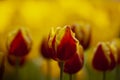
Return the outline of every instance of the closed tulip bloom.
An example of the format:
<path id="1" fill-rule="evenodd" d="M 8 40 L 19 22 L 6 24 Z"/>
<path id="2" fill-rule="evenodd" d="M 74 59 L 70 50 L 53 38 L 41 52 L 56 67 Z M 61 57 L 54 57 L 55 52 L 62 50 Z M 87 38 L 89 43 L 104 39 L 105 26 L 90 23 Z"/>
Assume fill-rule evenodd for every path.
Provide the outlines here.
<path id="1" fill-rule="evenodd" d="M 41 42 L 40 49 L 40 51 L 42 55 L 45 59 L 51 59 L 52 49 L 48 47 L 48 38 L 44 37 Z"/>
<path id="2" fill-rule="evenodd" d="M 52 48 L 53 52 L 52 54 L 52 58 L 59 61 L 65 61 L 69 59 L 74 55 L 77 50 L 77 47 L 79 43 L 77 39 L 75 38 L 75 34 L 74 34 L 69 26 L 64 26 L 66 27 L 57 27 L 56 30 L 52 29 L 49 35 L 48 42 L 49 47 Z"/>
<path id="3" fill-rule="evenodd" d="M 92 63 L 94 68 L 97 70 L 103 71 L 112 70 L 116 65 L 116 59 L 117 61 L 115 54 L 114 55 L 114 50 L 111 44 L 102 42 L 98 44 L 95 50 L 93 59 Z"/>
<path id="4" fill-rule="evenodd" d="M 91 39 L 91 27 L 88 25 L 72 25 L 71 27 L 73 32 L 75 33 L 75 37 L 79 40 L 79 43 L 84 47 L 82 48 L 87 49 L 89 47 Z"/>
<path id="5" fill-rule="evenodd" d="M 78 50 L 74 56 L 65 62 L 64 67 L 64 72 L 70 74 L 75 74 L 76 73 L 83 67 L 84 63 L 83 49 L 80 45 L 78 49 Z"/>
<path id="6" fill-rule="evenodd" d="M 19 29 L 17 32 L 13 33 L 12 33 L 8 36 L 7 43 L 8 53 L 9 55 L 13 55 L 19 57 L 26 56 L 29 52 L 31 48 L 32 41 L 30 37 L 27 32 L 23 29 Z"/>

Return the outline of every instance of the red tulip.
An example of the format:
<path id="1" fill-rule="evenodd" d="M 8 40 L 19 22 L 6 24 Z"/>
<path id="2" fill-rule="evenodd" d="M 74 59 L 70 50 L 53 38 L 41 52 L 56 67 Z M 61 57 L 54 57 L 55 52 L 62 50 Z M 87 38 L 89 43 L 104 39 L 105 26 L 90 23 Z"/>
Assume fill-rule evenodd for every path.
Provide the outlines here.
<path id="1" fill-rule="evenodd" d="M 48 47 L 48 43 L 47 45 L 48 39 L 47 38 L 43 38 L 40 46 L 40 51 L 42 55 L 45 59 L 51 59 L 52 50 Z"/>
<path id="2" fill-rule="evenodd" d="M 73 32 L 75 33 L 75 37 L 79 40 L 80 44 L 82 45 L 84 49 L 87 49 L 89 47 L 91 39 L 91 27 L 89 25 L 83 26 L 85 25 L 72 25 L 71 27 Z"/>
<path id="3" fill-rule="evenodd" d="M 112 47 L 111 44 L 102 42 L 98 44 L 96 49 L 94 55 L 92 63 L 94 68 L 98 70 L 103 71 L 112 70 L 116 65 L 116 58 L 113 52 L 114 52 Z"/>
<path id="4" fill-rule="evenodd" d="M 16 32 L 18 33 L 12 34 L 9 36 L 7 42 L 8 40 L 8 45 L 7 43 L 8 47 L 7 45 L 9 55 L 13 55 L 19 57 L 26 56 L 29 52 L 31 48 L 31 43 L 32 43 L 31 39 L 28 34 L 28 33 L 21 29 L 20 29 Z"/>
<path id="5" fill-rule="evenodd" d="M 70 27 L 68 26 L 66 26 L 62 28 L 58 28 L 55 30 L 52 29 L 52 30 L 49 36 L 48 41 L 49 48 L 52 48 L 53 52 L 52 54 L 51 54 L 53 59 L 60 61 L 65 61 L 71 58 L 75 53 L 77 49 L 78 41 L 75 37 L 75 36 Z"/>
<path id="6" fill-rule="evenodd" d="M 68 73 L 69 74 L 74 74 L 78 72 L 83 66 L 84 62 L 83 50 L 84 49 L 80 46 L 78 50 L 74 56 L 65 62 L 64 67 L 64 72 Z"/>

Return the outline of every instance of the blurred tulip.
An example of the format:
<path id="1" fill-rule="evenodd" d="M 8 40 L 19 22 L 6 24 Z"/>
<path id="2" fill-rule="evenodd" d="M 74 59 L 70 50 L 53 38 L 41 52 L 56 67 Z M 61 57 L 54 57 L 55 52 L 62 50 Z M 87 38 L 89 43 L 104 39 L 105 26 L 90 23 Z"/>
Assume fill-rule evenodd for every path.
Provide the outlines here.
<path id="1" fill-rule="evenodd" d="M 48 38 L 45 38 L 45 36 L 42 40 L 40 47 L 40 51 L 42 55 L 45 59 L 51 59 L 52 49 L 49 48 L 47 42 L 48 44 Z"/>
<path id="2" fill-rule="evenodd" d="M 65 62 L 64 67 L 64 72 L 68 73 L 69 74 L 74 74 L 78 72 L 83 66 L 84 62 L 83 50 L 82 46 L 79 46 L 78 50 L 74 56 Z"/>
<path id="3" fill-rule="evenodd" d="M 20 29 L 14 34 L 11 33 L 10 36 L 9 35 L 7 42 L 8 40 L 7 44 L 8 52 L 9 55 L 13 55 L 17 57 L 22 57 L 27 55 L 31 49 L 32 45 L 31 47 L 32 41 L 30 37 L 26 31 L 22 29 Z"/>
<path id="4" fill-rule="evenodd" d="M 74 34 L 69 26 L 66 26 L 61 28 L 59 27 L 58 26 L 56 30 L 52 29 L 49 35 L 48 42 L 49 47 L 53 49 L 54 52 L 52 54 L 52 58 L 59 61 L 65 61 L 69 59 L 74 55 L 77 50 L 78 43 L 79 43 L 77 39 L 75 38 L 75 34 Z"/>
<path id="5" fill-rule="evenodd" d="M 75 34 L 75 36 L 79 41 L 81 45 L 82 45 L 84 49 L 87 49 L 89 47 L 91 39 L 91 27 L 88 25 L 83 26 L 85 25 L 72 25 L 71 28 L 72 26 L 72 30 Z"/>
<path id="6" fill-rule="evenodd" d="M 111 69 L 115 68 L 117 60 L 113 52 L 114 52 L 111 46 L 111 44 L 102 42 L 98 44 L 94 53 L 94 55 L 92 63 L 94 68 L 98 70 L 102 71 L 113 70 Z"/>

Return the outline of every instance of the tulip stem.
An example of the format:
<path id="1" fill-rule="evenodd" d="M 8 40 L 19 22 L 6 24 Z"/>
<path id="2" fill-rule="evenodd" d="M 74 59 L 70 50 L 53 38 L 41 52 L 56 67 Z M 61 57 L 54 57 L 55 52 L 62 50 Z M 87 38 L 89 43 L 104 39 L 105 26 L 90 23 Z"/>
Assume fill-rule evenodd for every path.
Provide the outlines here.
<path id="1" fill-rule="evenodd" d="M 107 72 L 103 71 L 103 80 L 106 80 L 106 73 Z"/>
<path id="2" fill-rule="evenodd" d="M 15 65 L 16 73 L 15 71 L 16 76 L 16 80 L 19 80 L 19 58 L 17 58 L 16 61 L 16 67 Z"/>
<path id="3" fill-rule="evenodd" d="M 60 62 L 60 80 L 63 80 L 63 76 L 64 66 L 64 62 Z"/>
<path id="4" fill-rule="evenodd" d="M 120 75 L 119 77 L 120 73 L 119 70 L 120 72 L 119 65 L 117 65 L 116 68 L 116 80 L 120 80 Z"/>
<path id="5" fill-rule="evenodd" d="M 51 67 L 50 60 L 47 60 L 47 72 L 48 70 L 47 76 L 47 80 L 51 80 Z"/>
<path id="6" fill-rule="evenodd" d="M 69 80 L 72 80 L 72 76 L 73 78 L 72 74 L 69 74 Z"/>

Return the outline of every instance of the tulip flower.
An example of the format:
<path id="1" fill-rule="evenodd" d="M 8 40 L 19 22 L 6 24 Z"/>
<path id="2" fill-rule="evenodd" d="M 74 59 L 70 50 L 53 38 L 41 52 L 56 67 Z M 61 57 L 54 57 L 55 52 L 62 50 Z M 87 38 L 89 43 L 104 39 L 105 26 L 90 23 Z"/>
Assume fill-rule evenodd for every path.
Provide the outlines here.
<path id="1" fill-rule="evenodd" d="M 73 32 L 75 33 L 75 37 L 79 40 L 80 44 L 82 45 L 85 50 L 89 47 L 91 39 L 91 27 L 89 25 L 83 26 L 85 25 L 72 25 L 71 27 Z"/>
<path id="2" fill-rule="evenodd" d="M 74 34 L 69 26 L 65 26 L 65 27 L 60 28 L 62 27 L 57 27 L 55 31 L 52 27 L 52 29 L 51 32 L 50 32 L 48 40 L 48 44 L 49 48 L 52 48 L 53 52 L 51 55 L 52 55 L 52 58 L 58 61 L 65 61 L 69 59 L 74 55 L 77 50 L 77 47 L 79 43 L 77 39 L 75 38 L 75 34 Z"/>
<path id="3" fill-rule="evenodd" d="M 51 80 L 51 75 L 50 77 L 51 73 L 51 65 L 50 60 L 52 57 L 51 58 L 52 50 L 52 49 L 48 47 L 48 38 L 46 37 L 44 37 L 41 42 L 40 48 L 40 52 L 43 57 L 47 60 L 47 75 L 46 80 Z"/>
<path id="4" fill-rule="evenodd" d="M 72 56 L 76 53 L 77 49 L 77 47 L 79 44 L 78 40 L 75 38 L 75 35 L 72 31 L 70 27 L 71 26 L 66 26 L 62 27 L 57 27 L 55 31 L 52 27 L 52 29 L 50 33 L 48 39 L 48 45 L 51 50 L 52 48 L 52 55 L 51 53 L 52 59 L 53 59 L 60 62 L 60 80 L 64 79 L 63 78 L 64 63 L 66 61 L 70 59 L 71 57 L 72 59 Z"/>
<path id="5" fill-rule="evenodd" d="M 113 51 L 110 45 L 111 44 L 103 43 L 99 43 L 95 51 L 93 59 L 93 63 L 92 63 L 94 68 L 101 71 L 105 71 L 110 70 L 114 68 L 116 64 L 116 58 L 115 57 L 113 52 L 112 54 Z"/>
<path id="6" fill-rule="evenodd" d="M 16 73 L 16 80 L 20 79 L 19 78 L 19 70 L 18 70 L 20 65 L 23 64 L 25 59 L 24 59 L 26 55 L 30 52 L 31 48 L 32 41 L 30 37 L 25 29 L 21 29 L 17 30 L 17 31 L 12 33 L 8 36 L 7 43 L 7 47 L 8 53 L 7 58 L 9 63 L 13 65 L 15 64 L 15 68 L 16 72 L 15 75 Z M 16 58 L 13 58 L 14 56 Z M 12 55 L 13 57 L 11 57 Z"/>
<path id="7" fill-rule="evenodd" d="M 117 59 L 114 52 L 115 52 L 112 45 L 110 43 L 106 43 L 102 42 L 98 44 L 95 50 L 93 60 L 92 62 L 93 66 L 96 70 L 103 71 L 104 74 L 103 77 L 104 75 L 103 80 L 105 80 L 105 73 L 107 70 L 111 70 L 115 68 L 117 60 Z"/>
<path id="8" fill-rule="evenodd" d="M 43 38 L 40 46 L 40 51 L 42 55 L 45 59 L 51 59 L 52 50 L 49 48 L 47 42 L 48 42 L 48 38 Z"/>
<path id="9" fill-rule="evenodd" d="M 8 53 L 9 55 L 13 55 L 17 57 L 27 56 L 26 55 L 28 54 L 31 49 L 31 45 L 32 41 L 30 37 L 26 31 L 22 29 L 19 29 L 16 33 L 12 33 L 8 36 L 7 43 Z"/>

